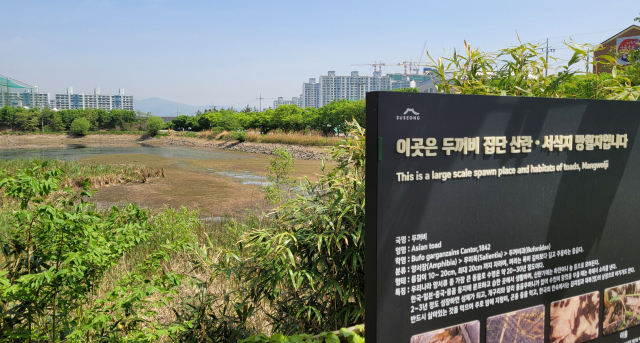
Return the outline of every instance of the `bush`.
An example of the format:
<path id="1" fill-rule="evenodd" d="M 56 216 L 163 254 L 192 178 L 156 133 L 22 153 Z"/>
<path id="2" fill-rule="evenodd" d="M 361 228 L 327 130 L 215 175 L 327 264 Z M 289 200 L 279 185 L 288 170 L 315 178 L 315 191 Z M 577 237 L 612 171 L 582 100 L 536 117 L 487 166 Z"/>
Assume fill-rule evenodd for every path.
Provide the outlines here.
<path id="1" fill-rule="evenodd" d="M 213 135 L 217 135 L 223 132 L 225 130 L 221 127 L 213 127 L 211 130 L 211 131 Z"/>
<path id="2" fill-rule="evenodd" d="M 241 142 L 243 142 L 247 139 L 247 135 L 246 132 L 242 131 L 238 132 L 232 132 L 231 135 L 232 138 Z"/>
<path id="3" fill-rule="evenodd" d="M 152 232 L 148 225 L 146 212 L 134 205 L 121 209 L 113 208 L 103 213 L 95 213 L 95 206 L 84 201 L 91 195 L 88 181 L 83 182 L 82 190 L 76 193 L 60 188 L 62 169 L 49 170 L 46 162 L 31 168 L 17 171 L 12 175 L 0 175 L 0 189 L 4 189 L 4 196 L 20 204 L 18 209 L 13 211 L 10 218 L 3 218 L 5 230 L 0 237 L 0 323 L 0 342 L 35 341 L 44 342 L 63 341 L 123 341 L 118 338 L 147 336 L 154 342 L 160 337 L 153 330 L 158 326 L 143 319 L 155 314 L 151 309 L 166 300 L 180 284 L 181 276 L 158 271 L 159 261 L 169 259 L 168 249 L 174 249 L 167 244 L 160 250 L 151 251 L 141 266 L 130 266 L 126 274 L 120 277 L 112 289 L 102 293 L 96 290 L 104 284 L 105 276 L 132 250 L 146 241 Z"/>
<path id="4" fill-rule="evenodd" d="M 343 328 L 336 334 L 332 332 L 324 332 L 315 336 L 304 334 L 299 334 L 286 337 L 280 333 L 277 333 L 270 337 L 263 334 L 255 335 L 243 340 L 240 340 L 239 343 L 272 343 L 276 342 L 280 343 L 293 343 L 302 342 L 317 343 L 338 342 L 342 342 L 341 337 L 349 343 L 364 343 L 364 335 L 363 331 L 364 327 L 358 326 L 353 331 Z"/>
<path id="5" fill-rule="evenodd" d="M 286 200 L 276 209 L 271 224 L 246 231 L 235 247 L 212 250 L 204 248 L 194 251 L 198 256 L 195 268 L 210 276 L 208 280 L 201 282 L 199 298 L 188 304 L 201 312 L 179 318 L 183 322 L 189 320 L 202 325 L 194 325 L 182 334 L 191 337 L 210 337 L 215 341 L 235 341 L 239 338 L 249 338 L 246 342 L 295 342 L 302 336 L 293 336 L 287 341 L 281 336 L 295 333 L 332 331 L 362 323 L 364 319 L 364 194 L 365 185 L 364 130 L 355 123 L 349 126 L 351 138 L 332 150 L 332 160 L 337 166 L 314 183 L 307 179 L 301 183 L 296 197 Z M 256 317 L 268 318 L 273 331 L 282 333 L 269 337 L 262 335 L 248 337 L 247 332 L 256 331 L 254 322 Z M 224 282 L 240 286 L 232 290 L 210 291 L 209 284 Z M 209 325 L 205 325 L 210 318 L 217 318 Z"/>
<path id="6" fill-rule="evenodd" d="M 147 121 L 147 133 L 152 136 L 154 136 L 158 134 L 159 130 L 160 130 L 165 126 L 164 122 L 161 117 L 154 116 L 150 116 Z"/>
<path id="7" fill-rule="evenodd" d="M 88 134 L 90 126 L 91 126 L 90 122 L 85 118 L 78 118 L 74 120 L 73 121 L 70 127 L 70 131 L 74 134 L 80 136 L 84 136 Z"/>

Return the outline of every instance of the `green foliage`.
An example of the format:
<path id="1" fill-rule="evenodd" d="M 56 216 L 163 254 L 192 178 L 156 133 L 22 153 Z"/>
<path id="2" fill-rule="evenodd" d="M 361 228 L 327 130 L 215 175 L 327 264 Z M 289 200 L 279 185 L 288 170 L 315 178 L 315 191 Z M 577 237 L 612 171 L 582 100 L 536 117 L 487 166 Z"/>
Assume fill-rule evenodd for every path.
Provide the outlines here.
<path id="1" fill-rule="evenodd" d="M 7 106 L 6 106 L 1 109 L 0 110 L 0 122 L 9 123 L 13 123 L 15 113 L 15 109 L 11 107 Z"/>
<path id="2" fill-rule="evenodd" d="M 351 138 L 332 150 L 332 159 L 337 166 L 315 182 L 305 180 L 294 198 L 286 200 L 277 208 L 271 225 L 258 227 L 245 232 L 235 248 L 215 249 L 215 253 L 199 248 L 194 251 L 198 257 L 198 268 L 203 269 L 210 277 L 204 284 L 210 284 L 221 278 L 236 286 L 233 290 L 219 294 L 204 293 L 218 302 L 213 310 L 219 317 L 224 311 L 229 318 L 224 320 L 234 322 L 234 333 L 250 331 L 249 318 L 255 318 L 257 313 L 268 318 L 274 331 L 289 334 L 297 332 L 318 332 L 333 330 L 364 322 L 364 196 L 365 148 L 364 129 L 354 123 L 350 127 Z M 289 170 L 287 166 L 275 162 L 276 169 Z M 226 341 L 224 337 L 210 337 L 214 341 Z"/>
<path id="3" fill-rule="evenodd" d="M 83 188 L 76 193 L 59 187 L 62 170 L 52 169 L 45 162 L 26 169 L 19 169 L 13 174 L 0 174 L 0 189 L 4 189 L 4 195 L 19 203 L 0 239 L 2 257 L 0 267 L 0 340 L 7 342 L 41 341 L 45 342 L 72 341 L 155 341 L 162 336 L 174 334 L 183 328 L 178 325 L 162 326 L 147 319 L 155 313 L 154 308 L 167 304 L 182 280 L 179 275 L 161 270 L 161 264 L 169 259 L 170 254 L 181 249 L 180 242 L 165 245 L 150 252 L 140 265 L 132 267 L 126 275 L 122 275 L 112 289 L 99 296 L 98 288 L 104 285 L 104 277 L 109 270 L 118 265 L 123 256 L 145 242 L 153 234 L 147 223 L 147 214 L 134 205 L 121 209 L 113 208 L 103 214 L 95 213 L 95 206 L 83 200 L 91 196 L 88 179 L 83 184 Z M 159 223 L 168 219 L 158 218 Z"/>
<path id="4" fill-rule="evenodd" d="M 236 112 L 232 109 L 207 111 L 195 116 L 179 116 L 173 119 L 172 122 L 176 130 L 189 129 L 196 131 L 212 129 L 218 127 L 223 130 L 232 131 L 252 129 L 265 133 L 269 131 L 281 130 L 285 132 L 295 132 L 309 129 L 326 133 L 333 133 L 336 127 L 339 132 L 345 132 L 345 121 L 355 119 L 364 125 L 365 121 L 365 100 L 354 101 L 340 100 L 331 103 L 319 109 L 311 108 L 302 109 L 294 105 L 283 105 L 275 109 L 267 109 L 261 112 L 253 111 L 246 108 L 240 112 Z"/>
<path id="5" fill-rule="evenodd" d="M 72 122 L 70 127 L 70 131 L 76 135 L 83 136 L 88 134 L 91 125 L 89 121 L 85 118 L 77 118 Z"/>
<path id="6" fill-rule="evenodd" d="M 633 68 L 624 68 L 622 73 L 618 72 L 618 67 L 614 57 L 605 54 L 597 62 L 589 58 L 591 54 L 601 48 L 586 44 L 581 45 L 574 43 L 565 45 L 574 53 L 565 66 L 560 67 L 558 71 L 547 76 L 549 65 L 538 44 L 522 44 L 503 49 L 495 53 L 486 53 L 465 43 L 465 51 L 461 55 L 454 49 L 453 54 L 435 59 L 428 54 L 431 66 L 435 71 L 429 72 L 434 76 L 439 92 L 446 93 L 542 97 L 578 97 L 623 100 L 637 100 L 640 96 L 640 87 L 631 76 Z M 591 76 L 587 73 L 587 78 L 581 78 L 573 66 L 584 61 L 587 71 L 602 64 L 613 71 L 610 78 L 606 74 Z"/>
<path id="7" fill-rule="evenodd" d="M 391 91 L 396 92 L 406 92 L 415 93 L 419 93 L 419 92 L 418 88 L 412 87 L 410 88 L 401 88 L 393 90 Z"/>
<path id="8" fill-rule="evenodd" d="M 606 93 L 604 88 L 606 85 L 605 81 L 614 79 L 610 73 L 602 72 L 598 74 L 582 75 L 574 76 L 572 80 L 562 85 L 562 92 L 564 97 L 572 98 L 593 99 L 605 99 Z"/>
<path id="9" fill-rule="evenodd" d="M 155 116 L 149 116 L 147 120 L 147 133 L 152 136 L 154 136 L 158 134 L 159 130 L 163 129 L 164 125 L 165 125 L 163 120 L 159 117 Z"/>
<path id="10" fill-rule="evenodd" d="M 306 334 L 301 334 L 289 336 L 285 336 L 279 332 L 270 337 L 263 334 L 255 335 L 243 340 L 239 341 L 239 343 L 254 343 L 252 342 L 261 343 L 340 343 L 340 336 L 344 337 L 348 343 L 364 343 L 365 341 L 363 335 L 359 332 L 347 330 L 343 328 L 339 330 L 339 336 L 332 332 L 324 332 L 314 336 Z"/>
<path id="11" fill-rule="evenodd" d="M 38 116 L 38 114 L 34 111 L 25 111 L 21 109 L 17 109 L 14 116 L 14 123 L 20 130 L 27 131 L 35 131 L 39 130 L 40 126 L 40 122 Z"/>
<path id="12" fill-rule="evenodd" d="M 51 112 L 50 116 L 44 115 L 49 118 L 47 126 L 48 125 L 51 129 L 53 131 L 63 131 L 65 130 L 65 126 L 60 115 L 57 111 L 52 111 L 54 112 Z"/>
<path id="13" fill-rule="evenodd" d="M 243 142 L 247 139 L 247 135 L 245 131 L 236 131 L 231 133 L 231 138 L 238 141 Z"/>
<path id="14" fill-rule="evenodd" d="M 268 202 L 272 204 L 278 204 L 286 198 L 294 184 L 295 180 L 290 177 L 294 172 L 294 159 L 284 148 L 278 147 L 273 152 L 274 157 L 270 158 L 269 173 L 268 179 L 270 184 L 264 187 L 265 197 Z"/>
<path id="15" fill-rule="evenodd" d="M 150 221 L 151 225 L 163 229 L 154 231 L 149 238 L 149 244 L 156 246 L 160 246 L 168 242 L 179 242 L 196 243 L 197 239 L 196 232 L 200 225 L 198 211 L 191 211 L 185 207 L 182 207 L 178 210 L 170 208 L 166 208 L 162 211 L 155 214 Z"/>
<path id="16" fill-rule="evenodd" d="M 5 107 L 0 110 L 0 122 L 11 125 L 15 125 L 14 129 L 25 131 L 39 131 L 46 124 L 52 132 L 57 132 L 69 129 L 74 120 L 80 118 L 84 118 L 90 123 L 90 130 L 113 129 L 139 121 L 133 111 L 120 110 L 116 109 L 109 111 L 94 109 L 86 109 L 54 111 L 47 108 L 41 109 L 33 108 L 27 111 L 23 108 L 17 108 Z"/>

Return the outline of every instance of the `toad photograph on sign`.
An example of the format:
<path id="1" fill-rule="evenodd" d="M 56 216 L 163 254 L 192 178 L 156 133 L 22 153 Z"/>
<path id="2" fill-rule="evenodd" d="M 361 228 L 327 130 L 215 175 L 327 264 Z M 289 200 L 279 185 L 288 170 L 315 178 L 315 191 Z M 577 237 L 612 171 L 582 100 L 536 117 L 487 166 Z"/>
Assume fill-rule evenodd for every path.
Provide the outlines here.
<path id="1" fill-rule="evenodd" d="M 544 343 L 545 313 L 545 306 L 541 305 L 530 308 L 512 312 L 488 318 L 486 332 L 486 343 Z"/>
<path id="2" fill-rule="evenodd" d="M 550 343 L 559 343 L 568 342 L 579 343 L 595 339 L 598 337 L 600 298 L 599 291 L 555 302 L 551 303 L 550 314 Z"/>
<path id="3" fill-rule="evenodd" d="M 606 289 L 604 295 L 604 312 L 603 333 L 605 335 L 611 334 L 640 324 L 640 311 L 639 307 L 640 303 L 640 281 L 630 283 Z"/>
<path id="4" fill-rule="evenodd" d="M 416 335 L 411 338 L 411 343 L 479 343 L 480 331 L 480 321 L 475 321 L 443 329 L 436 330 Z"/>

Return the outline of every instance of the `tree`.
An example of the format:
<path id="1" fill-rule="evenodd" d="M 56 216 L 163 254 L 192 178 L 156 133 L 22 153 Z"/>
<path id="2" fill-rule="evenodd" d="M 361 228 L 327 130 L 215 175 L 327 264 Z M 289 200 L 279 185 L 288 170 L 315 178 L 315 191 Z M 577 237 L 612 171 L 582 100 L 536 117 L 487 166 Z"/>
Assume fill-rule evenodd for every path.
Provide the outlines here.
<path id="1" fill-rule="evenodd" d="M 60 115 L 57 111 L 54 111 L 49 120 L 48 125 L 52 131 L 64 131 L 66 127 L 65 126 Z"/>
<path id="2" fill-rule="evenodd" d="M 76 119 L 71 123 L 70 130 L 75 134 L 81 136 L 87 135 L 89 131 L 89 129 L 91 125 L 89 121 L 86 118 L 82 117 Z"/>
<path id="3" fill-rule="evenodd" d="M 161 117 L 154 116 L 150 116 L 147 120 L 147 133 L 152 136 L 154 136 L 158 134 L 159 130 L 161 130 L 164 126 L 164 122 Z"/>
<path id="4" fill-rule="evenodd" d="M 32 111 L 26 111 L 19 109 L 15 113 L 14 122 L 18 127 L 24 131 L 35 131 L 40 128 L 39 113 Z"/>
<path id="5" fill-rule="evenodd" d="M 1 109 L 0 110 L 0 122 L 11 123 L 13 122 L 15 111 L 12 107 L 6 106 Z"/>
<path id="6" fill-rule="evenodd" d="M 637 17 L 633 20 L 635 21 L 640 22 L 640 15 L 639 17 Z"/>

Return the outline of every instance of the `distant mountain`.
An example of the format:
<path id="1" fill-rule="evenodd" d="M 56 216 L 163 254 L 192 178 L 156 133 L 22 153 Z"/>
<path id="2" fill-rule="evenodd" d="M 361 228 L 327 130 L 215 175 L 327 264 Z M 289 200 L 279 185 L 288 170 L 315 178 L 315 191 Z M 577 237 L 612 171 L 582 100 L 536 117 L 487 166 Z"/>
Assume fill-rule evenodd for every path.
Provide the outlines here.
<path id="1" fill-rule="evenodd" d="M 176 116 L 176 110 L 181 115 L 195 115 L 197 110 L 203 111 L 212 107 L 206 105 L 200 106 L 194 106 L 162 99 L 155 97 L 147 99 L 134 99 L 134 109 L 144 112 L 150 112 L 154 115 L 163 117 Z"/>

